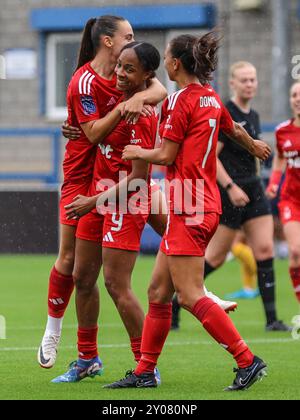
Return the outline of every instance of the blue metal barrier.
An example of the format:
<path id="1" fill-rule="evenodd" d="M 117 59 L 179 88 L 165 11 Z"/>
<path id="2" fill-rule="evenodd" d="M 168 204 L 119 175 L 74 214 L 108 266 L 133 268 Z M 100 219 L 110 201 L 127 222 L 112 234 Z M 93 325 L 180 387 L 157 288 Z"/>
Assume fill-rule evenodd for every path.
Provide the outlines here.
<path id="1" fill-rule="evenodd" d="M 43 173 L 33 172 L 22 172 L 0 173 L 0 180 L 36 180 L 44 182 L 48 184 L 58 184 L 59 182 L 60 166 L 61 162 L 60 153 L 60 143 L 61 133 L 60 129 L 54 128 L 0 128 L 0 137 L 30 137 L 49 136 L 52 140 L 52 168 L 51 172 L 47 174 Z"/>

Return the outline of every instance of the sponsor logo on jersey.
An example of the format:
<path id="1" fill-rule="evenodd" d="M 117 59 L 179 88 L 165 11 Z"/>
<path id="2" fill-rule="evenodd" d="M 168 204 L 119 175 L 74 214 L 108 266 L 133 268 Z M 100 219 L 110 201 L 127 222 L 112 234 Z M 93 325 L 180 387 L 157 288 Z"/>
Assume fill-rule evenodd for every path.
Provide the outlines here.
<path id="1" fill-rule="evenodd" d="M 298 151 L 287 151 L 289 152 L 284 152 L 283 154 L 285 158 L 289 159 L 290 158 L 294 158 L 298 156 Z"/>
<path id="2" fill-rule="evenodd" d="M 170 130 L 174 129 L 173 128 L 172 124 L 170 124 L 171 116 L 172 115 L 168 115 L 166 123 L 164 128 Z"/>
<path id="3" fill-rule="evenodd" d="M 214 96 L 202 96 L 204 97 L 200 97 L 200 108 L 204 108 L 213 107 L 217 109 L 221 109 L 221 105 L 218 102 Z"/>
<path id="4" fill-rule="evenodd" d="M 64 304 L 64 300 L 61 298 L 58 298 L 54 299 L 49 299 L 49 302 L 55 305 L 60 305 Z"/>
<path id="5" fill-rule="evenodd" d="M 108 107 L 113 106 L 117 103 L 115 102 L 117 102 L 115 97 L 111 97 L 111 98 L 107 104 L 106 106 Z"/>
<path id="6" fill-rule="evenodd" d="M 112 152 L 115 150 L 109 145 L 99 144 L 99 147 L 103 156 L 105 156 L 107 159 L 111 159 L 112 157 Z"/>
<path id="7" fill-rule="evenodd" d="M 288 139 L 289 140 L 286 140 L 283 146 L 283 148 L 288 148 L 292 147 L 292 141 Z"/>
<path id="8" fill-rule="evenodd" d="M 113 243 L 114 241 L 113 237 L 111 232 L 109 232 L 104 236 L 103 241 L 104 242 L 109 242 Z"/>
<path id="9" fill-rule="evenodd" d="M 82 95 L 80 98 L 81 104 L 85 115 L 90 115 L 96 112 L 96 105 L 92 96 L 86 95 Z"/>
<path id="10" fill-rule="evenodd" d="M 292 158 L 288 159 L 288 165 L 290 169 L 300 169 L 300 158 L 298 157 L 296 158 Z"/>
<path id="11" fill-rule="evenodd" d="M 142 143 L 142 139 L 137 139 L 133 138 L 136 136 L 136 131 L 134 130 L 132 130 L 130 143 L 134 145 L 141 143 Z"/>
<path id="12" fill-rule="evenodd" d="M 290 208 L 289 207 L 285 207 L 284 210 L 284 219 L 286 220 L 290 220 L 292 217 L 292 212 Z"/>
<path id="13" fill-rule="evenodd" d="M 130 142 L 131 144 L 136 145 L 143 142 L 142 141 L 141 139 L 131 139 Z"/>

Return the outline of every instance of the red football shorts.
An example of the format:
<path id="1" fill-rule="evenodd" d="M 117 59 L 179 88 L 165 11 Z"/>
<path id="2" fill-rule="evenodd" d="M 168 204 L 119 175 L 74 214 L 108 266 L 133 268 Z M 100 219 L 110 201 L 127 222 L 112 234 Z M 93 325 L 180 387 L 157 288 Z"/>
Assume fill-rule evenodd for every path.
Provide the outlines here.
<path id="1" fill-rule="evenodd" d="M 111 248 L 132 251 L 140 251 L 140 241 L 142 233 L 148 218 L 148 215 L 140 214 L 135 215 L 129 214 L 109 213 L 103 216 L 93 212 L 81 218 L 78 225 L 76 235 L 77 238 L 89 241 L 97 242 L 105 248 Z"/>
<path id="2" fill-rule="evenodd" d="M 166 232 L 161 243 L 160 250 L 167 255 L 196 256 L 203 257 L 205 254 L 207 246 L 215 233 L 219 224 L 220 215 L 216 213 L 207 213 L 203 215 L 198 215 L 196 219 L 193 217 L 188 217 L 185 215 L 177 215 L 172 213 L 170 214 Z M 193 219 L 194 221 L 189 226 L 187 223 L 187 219 Z"/>
<path id="3" fill-rule="evenodd" d="M 61 195 L 59 207 L 60 215 L 60 223 L 64 225 L 77 226 L 78 224 L 78 220 L 68 220 L 66 216 L 66 211 L 64 206 L 70 204 L 77 195 L 82 195 L 87 196 L 91 181 L 90 179 L 83 183 L 79 183 L 65 182 L 62 186 L 61 191 Z"/>
<path id="4" fill-rule="evenodd" d="M 76 232 L 76 238 L 89 241 L 96 242 L 100 244 L 102 243 L 103 231 L 104 220 L 104 216 L 101 215 L 96 212 L 90 212 L 84 216 L 79 219 L 79 221 Z"/>
<path id="5" fill-rule="evenodd" d="M 295 204 L 294 202 L 283 200 L 284 201 L 280 201 L 278 206 L 279 210 L 280 218 L 283 225 L 293 221 L 294 222 L 300 222 L 300 205 Z"/>

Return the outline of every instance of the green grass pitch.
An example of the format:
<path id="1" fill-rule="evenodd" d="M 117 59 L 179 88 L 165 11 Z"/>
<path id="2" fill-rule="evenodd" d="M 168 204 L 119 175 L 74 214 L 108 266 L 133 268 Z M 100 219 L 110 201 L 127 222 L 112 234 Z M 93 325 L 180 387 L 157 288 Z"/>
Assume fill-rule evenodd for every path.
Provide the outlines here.
<path id="1" fill-rule="evenodd" d="M 7 338 L 0 340 L 0 399 L 14 399 L 25 400 L 47 399 L 136 400 L 140 399 L 151 400 L 264 399 L 300 399 L 300 341 L 293 340 L 290 333 L 265 333 L 262 306 L 259 298 L 253 301 L 241 301 L 237 312 L 231 316 L 240 331 L 255 353 L 264 359 L 268 364 L 268 377 L 246 392 L 235 394 L 224 393 L 222 389 L 232 383 L 234 375 L 232 371 L 234 364 L 230 356 L 212 340 L 193 317 L 187 313 L 182 313 L 182 322 L 180 331 L 170 333 L 166 346 L 159 362 L 163 383 L 160 388 L 147 390 L 129 390 L 117 391 L 102 389 L 102 385 L 121 378 L 127 370 L 134 366 L 128 343 L 128 339 L 114 306 L 103 286 L 103 280 L 99 279 L 102 301 L 99 328 L 99 342 L 100 354 L 105 366 L 104 376 L 93 380 L 88 379 L 76 384 L 51 385 L 50 380 L 65 371 L 68 363 L 76 359 L 76 320 L 73 299 L 65 317 L 62 341 L 60 347 L 57 363 L 52 370 L 42 370 L 36 362 L 36 351 L 41 339 L 46 319 L 46 303 L 48 274 L 54 260 L 54 256 L 0 256 L 0 314 L 5 317 L 7 325 Z M 287 262 L 280 261 L 276 263 L 279 318 L 289 323 L 298 314 L 299 308 L 292 291 L 287 269 Z M 240 274 L 237 262 L 229 262 L 207 281 L 207 287 L 221 296 L 240 287 Z M 152 257 L 140 257 L 134 272 L 133 285 L 146 310 L 147 306 L 146 291 L 154 261 Z"/>

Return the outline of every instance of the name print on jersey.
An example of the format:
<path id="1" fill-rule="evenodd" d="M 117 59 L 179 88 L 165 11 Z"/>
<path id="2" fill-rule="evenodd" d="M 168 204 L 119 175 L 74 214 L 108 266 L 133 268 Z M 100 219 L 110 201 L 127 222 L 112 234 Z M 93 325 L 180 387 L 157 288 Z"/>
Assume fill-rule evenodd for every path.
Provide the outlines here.
<path id="1" fill-rule="evenodd" d="M 204 108 L 213 107 L 217 109 L 221 109 L 221 105 L 218 102 L 215 97 L 211 96 L 203 96 L 201 97 L 200 98 L 200 108 Z"/>

